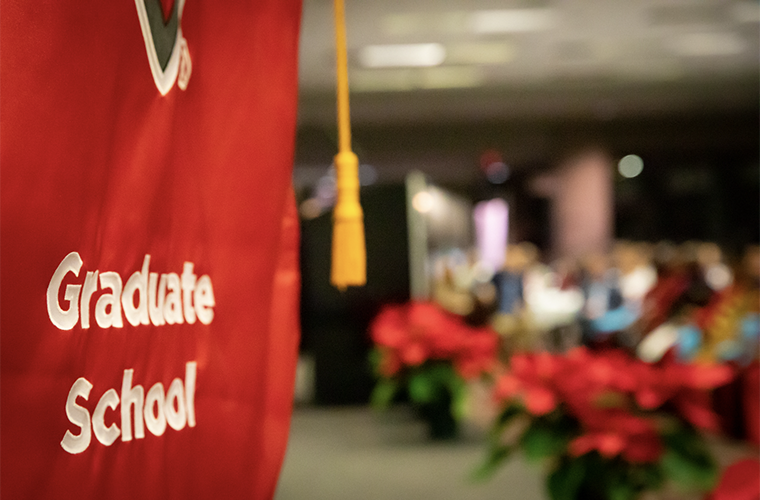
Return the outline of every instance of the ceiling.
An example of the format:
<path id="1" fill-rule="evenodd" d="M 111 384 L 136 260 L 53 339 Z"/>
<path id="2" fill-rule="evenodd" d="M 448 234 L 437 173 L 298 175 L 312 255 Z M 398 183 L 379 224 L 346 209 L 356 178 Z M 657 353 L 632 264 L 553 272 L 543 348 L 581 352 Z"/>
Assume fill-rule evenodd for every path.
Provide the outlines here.
<path id="1" fill-rule="evenodd" d="M 476 178 L 478 159 L 484 150 L 497 149 L 515 172 L 536 172 L 556 164 L 563 151 L 585 141 L 603 146 L 612 155 L 635 153 L 679 162 L 686 158 L 725 165 L 723 158 L 740 155 L 743 163 L 757 161 L 760 137 L 760 2 L 744 0 L 346 0 L 346 10 L 353 147 L 362 161 L 376 168 L 381 182 L 398 182 L 412 169 L 420 170 L 439 182 L 466 186 Z M 332 0 L 304 0 L 300 53 L 299 126 L 296 147 L 296 185 L 312 185 L 324 176 L 336 151 L 334 23 Z"/>
<path id="2" fill-rule="evenodd" d="M 752 0 L 346 0 L 346 12 L 352 121 L 356 126 L 497 120 L 573 119 L 577 118 L 606 120 L 621 117 L 638 117 L 669 113 L 756 110 L 759 90 L 760 3 Z M 334 28 L 332 0 L 304 0 L 301 38 L 299 123 L 303 126 L 334 124 Z"/>

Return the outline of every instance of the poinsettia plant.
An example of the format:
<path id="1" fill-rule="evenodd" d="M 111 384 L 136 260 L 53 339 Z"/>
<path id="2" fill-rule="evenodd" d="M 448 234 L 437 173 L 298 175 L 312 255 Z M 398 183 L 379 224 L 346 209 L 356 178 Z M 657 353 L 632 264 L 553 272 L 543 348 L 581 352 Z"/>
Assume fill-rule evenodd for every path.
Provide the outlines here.
<path id="1" fill-rule="evenodd" d="M 474 327 L 466 324 L 461 317 L 448 312 L 433 302 L 413 301 L 405 304 L 388 305 L 383 308 L 370 325 L 370 334 L 375 346 L 371 354 L 371 360 L 378 380 L 372 395 L 372 404 L 378 408 L 388 407 L 399 390 L 405 389 L 411 402 L 422 408 L 424 417 L 427 412 L 444 412 L 456 420 L 462 417 L 464 408 L 466 381 L 473 379 L 495 367 L 498 345 L 498 335 L 490 327 Z M 436 435 L 436 429 L 430 429 L 434 437 L 445 437 Z M 450 428 L 441 432 L 446 434 L 455 430 Z"/>
<path id="2" fill-rule="evenodd" d="M 514 355 L 505 371 L 495 379 L 494 397 L 501 410 L 490 435 L 488 457 L 478 472 L 481 477 L 489 477 L 514 450 L 521 449 L 528 459 L 543 461 L 548 468 L 547 488 L 552 500 L 597 499 L 627 500 L 637 498 L 643 491 L 658 489 L 670 480 L 690 488 L 711 489 L 717 477 L 717 468 L 709 452 L 702 431 L 718 431 L 718 420 L 711 407 L 710 390 L 731 381 L 733 371 L 725 365 L 683 364 L 668 355 L 656 364 L 646 363 L 620 350 L 591 351 L 581 347 L 564 354 L 534 353 Z"/>

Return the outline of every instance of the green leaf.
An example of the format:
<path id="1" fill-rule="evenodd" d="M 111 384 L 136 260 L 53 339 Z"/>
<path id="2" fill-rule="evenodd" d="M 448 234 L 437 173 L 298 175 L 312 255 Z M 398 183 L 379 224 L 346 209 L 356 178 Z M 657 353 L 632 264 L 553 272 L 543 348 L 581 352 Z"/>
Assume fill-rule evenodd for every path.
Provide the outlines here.
<path id="1" fill-rule="evenodd" d="M 438 391 L 448 391 L 451 397 L 451 406 L 450 411 L 456 420 L 462 420 L 466 415 L 467 390 L 465 382 L 455 371 L 450 364 L 434 366 L 434 375 L 437 383 L 439 384 Z"/>
<path id="2" fill-rule="evenodd" d="M 562 460 L 557 468 L 549 475 L 547 483 L 549 494 L 552 500 L 576 500 L 578 491 L 583 481 L 586 474 L 586 461 L 580 458 Z"/>
<path id="3" fill-rule="evenodd" d="M 525 412 L 524 408 L 516 404 L 512 404 L 505 409 L 498 417 L 495 423 L 499 434 L 501 429 L 505 426 L 515 417 Z"/>
<path id="4" fill-rule="evenodd" d="M 369 352 L 368 359 L 370 365 L 373 373 L 377 376 L 380 376 L 379 371 L 379 367 L 381 363 L 383 355 L 379 348 L 374 348 Z"/>
<path id="5" fill-rule="evenodd" d="M 666 452 L 661 459 L 661 465 L 666 475 L 685 489 L 698 489 L 704 491 L 710 490 L 715 485 L 718 474 L 717 467 L 713 464 L 708 464 L 697 457 L 688 456 L 671 449 Z"/>
<path id="6" fill-rule="evenodd" d="M 491 478 L 506 459 L 511 455 L 514 450 L 513 448 L 505 446 L 492 446 L 485 461 L 474 470 L 471 476 L 471 480 L 480 482 Z"/>
<path id="7" fill-rule="evenodd" d="M 448 385 L 451 383 L 455 383 L 462 380 L 457 375 L 449 363 L 444 363 L 438 362 L 430 365 L 428 369 L 429 376 L 441 385 Z"/>
<path id="8" fill-rule="evenodd" d="M 639 490 L 655 490 L 661 488 L 664 483 L 664 477 L 661 467 L 657 464 L 642 464 L 640 465 L 632 465 L 628 474 L 629 480 Z"/>
<path id="9" fill-rule="evenodd" d="M 435 382 L 429 371 L 420 371 L 411 376 L 408 387 L 409 396 L 415 403 L 426 403 L 432 401 L 435 395 Z"/>
<path id="10" fill-rule="evenodd" d="M 463 386 L 452 391 L 452 395 L 451 412 L 453 416 L 456 420 L 461 420 L 466 417 L 467 409 L 467 395 L 464 386 Z"/>
<path id="11" fill-rule="evenodd" d="M 611 485 L 609 492 L 609 500 L 631 500 L 635 499 L 636 494 L 634 490 L 631 485 L 624 483 L 618 483 Z"/>
<path id="12" fill-rule="evenodd" d="M 491 448 L 519 443 L 522 437 L 523 430 L 517 428 L 517 432 L 512 433 L 514 443 L 505 443 L 503 437 L 506 430 L 514 421 L 514 419 L 520 415 L 524 415 L 524 409 L 516 405 L 511 405 L 500 413 L 495 420 L 488 433 L 487 440 L 490 444 Z M 525 424 L 526 429 L 529 424 Z"/>
<path id="13" fill-rule="evenodd" d="M 664 474 L 685 489 L 698 489 L 704 491 L 710 490 L 715 484 L 718 478 L 718 468 L 704 440 L 692 427 L 680 427 L 673 432 L 666 434 L 663 439 L 666 449 L 660 462 Z"/>
<path id="14" fill-rule="evenodd" d="M 636 496 L 636 488 L 630 483 L 626 469 L 620 470 L 619 468 L 613 472 L 615 473 L 608 474 L 606 479 L 607 487 L 607 495 L 610 500 L 633 500 Z"/>
<path id="15" fill-rule="evenodd" d="M 376 384 L 371 395 L 371 404 L 375 409 L 382 410 L 388 408 L 394 397 L 398 389 L 398 382 L 392 379 L 382 378 Z"/>
<path id="16" fill-rule="evenodd" d="M 569 441 L 568 437 L 561 429 L 542 420 L 534 420 L 524 434 L 521 441 L 526 457 L 530 460 L 538 460 L 545 457 L 556 456 L 565 452 Z"/>

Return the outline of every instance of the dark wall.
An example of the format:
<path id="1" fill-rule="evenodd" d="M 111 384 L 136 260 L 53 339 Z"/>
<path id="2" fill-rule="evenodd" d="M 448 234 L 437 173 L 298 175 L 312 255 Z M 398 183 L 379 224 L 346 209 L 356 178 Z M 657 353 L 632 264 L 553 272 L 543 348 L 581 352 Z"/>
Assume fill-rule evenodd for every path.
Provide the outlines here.
<path id="1" fill-rule="evenodd" d="M 620 238 L 636 240 L 655 241 L 666 239 L 676 242 L 691 240 L 716 241 L 730 253 L 739 254 L 745 245 L 760 242 L 760 167 L 756 154 L 733 154 L 726 152 L 722 154 L 687 155 L 683 154 L 667 154 L 644 156 L 645 167 L 641 175 L 633 179 L 616 178 L 616 235 Z"/>

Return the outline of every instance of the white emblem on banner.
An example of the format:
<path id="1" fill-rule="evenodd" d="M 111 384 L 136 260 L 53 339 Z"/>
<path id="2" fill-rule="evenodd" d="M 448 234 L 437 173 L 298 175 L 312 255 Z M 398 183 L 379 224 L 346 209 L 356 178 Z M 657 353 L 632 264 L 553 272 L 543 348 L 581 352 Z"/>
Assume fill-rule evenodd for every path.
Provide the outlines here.
<path id="1" fill-rule="evenodd" d="M 187 88 L 192 68 L 189 51 L 181 29 L 182 12 L 184 7 L 185 0 L 175 0 L 171 15 L 168 21 L 164 21 L 159 0 L 135 0 L 136 6 L 151 72 L 156 86 L 162 95 L 166 95 L 172 88 L 179 75 L 178 85 L 183 91 Z"/>

